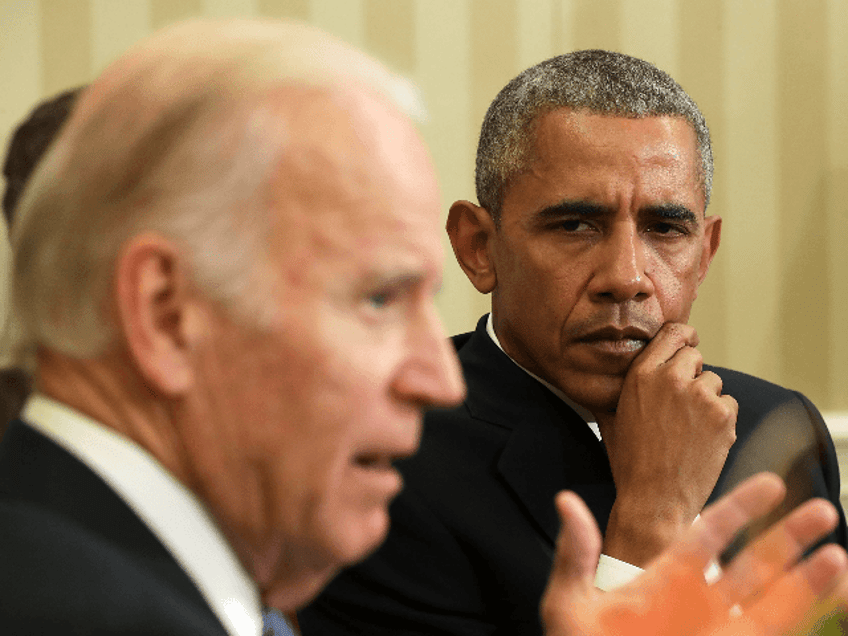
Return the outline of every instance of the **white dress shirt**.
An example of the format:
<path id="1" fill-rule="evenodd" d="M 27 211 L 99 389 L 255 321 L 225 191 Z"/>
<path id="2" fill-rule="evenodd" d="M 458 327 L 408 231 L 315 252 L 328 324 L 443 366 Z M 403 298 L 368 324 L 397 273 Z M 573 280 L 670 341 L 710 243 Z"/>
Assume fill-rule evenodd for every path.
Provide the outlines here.
<path id="1" fill-rule="evenodd" d="M 262 609 L 258 590 L 204 505 L 194 494 L 178 481 L 154 458 L 136 443 L 63 404 L 37 393 L 31 396 L 24 407 L 21 419 L 71 453 L 101 477 L 141 519 L 165 546 L 195 584 L 230 636 L 262 636 Z"/>

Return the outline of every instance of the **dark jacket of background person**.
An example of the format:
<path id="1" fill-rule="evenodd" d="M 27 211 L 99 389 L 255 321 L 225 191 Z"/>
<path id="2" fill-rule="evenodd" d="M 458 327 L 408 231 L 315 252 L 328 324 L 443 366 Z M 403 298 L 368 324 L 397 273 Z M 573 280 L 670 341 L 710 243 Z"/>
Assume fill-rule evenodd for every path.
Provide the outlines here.
<path id="1" fill-rule="evenodd" d="M 6 185 L 2 205 L 3 213 L 7 226 L 11 230 L 17 206 L 26 184 L 36 166 L 70 114 L 81 88 L 75 88 L 59 94 L 39 104 L 15 130 L 11 138 L 3 167 L 3 173 Z M 17 416 L 31 388 L 30 378 L 22 369 L 0 369 L 0 437 L 2 437 L 8 422 Z"/>

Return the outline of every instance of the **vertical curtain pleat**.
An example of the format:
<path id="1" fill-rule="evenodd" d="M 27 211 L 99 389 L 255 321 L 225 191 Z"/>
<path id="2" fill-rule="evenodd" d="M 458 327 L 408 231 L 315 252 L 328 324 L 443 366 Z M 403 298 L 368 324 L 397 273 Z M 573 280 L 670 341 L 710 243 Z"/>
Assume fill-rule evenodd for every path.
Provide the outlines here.
<path id="1" fill-rule="evenodd" d="M 442 182 L 444 208 L 460 197 L 474 200 L 473 166 L 477 132 L 485 109 L 499 88 L 523 68 L 546 57 L 575 48 L 611 48 L 644 57 L 672 73 L 702 106 L 713 131 L 716 166 L 713 201 L 709 211 L 724 218 L 722 246 L 693 311 L 692 320 L 702 336 L 701 350 L 709 362 L 746 371 L 805 392 L 824 410 L 848 409 L 848 248 L 848 116 L 848 3 L 843 0 L 722 0 L 715 2 L 681 0 L 123 0 L 14 0 L 0 3 L 0 68 L 6 89 L 0 97 L 0 135 L 5 144 L 9 131 L 39 99 L 88 80 L 125 48 L 154 29 L 186 17 L 231 15 L 287 17 L 309 21 L 380 57 L 420 85 L 430 116 L 421 127 Z M 437 302 L 450 332 L 470 329 L 489 301 L 475 292 L 454 262 L 446 241 L 446 282 Z M 7 278 L 8 246 L 0 235 L 0 281 Z M 0 287 L 0 307 L 5 308 L 5 284 Z"/>

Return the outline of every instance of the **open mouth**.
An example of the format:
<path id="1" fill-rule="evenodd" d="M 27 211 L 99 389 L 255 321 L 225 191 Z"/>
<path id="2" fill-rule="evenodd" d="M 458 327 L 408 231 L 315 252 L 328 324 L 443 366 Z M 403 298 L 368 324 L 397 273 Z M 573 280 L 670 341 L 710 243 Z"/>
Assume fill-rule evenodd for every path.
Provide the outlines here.
<path id="1" fill-rule="evenodd" d="M 393 469 L 392 463 L 393 459 L 385 455 L 364 453 L 366 454 L 357 455 L 354 461 L 361 468 L 372 470 L 382 470 Z"/>
<path id="2" fill-rule="evenodd" d="M 380 453 L 363 453 L 356 456 L 353 461 L 357 484 L 367 487 L 369 491 L 378 496 L 380 502 L 384 502 L 388 499 L 393 498 L 402 489 L 403 481 L 400 472 L 393 466 L 393 462 L 401 457 Z"/>

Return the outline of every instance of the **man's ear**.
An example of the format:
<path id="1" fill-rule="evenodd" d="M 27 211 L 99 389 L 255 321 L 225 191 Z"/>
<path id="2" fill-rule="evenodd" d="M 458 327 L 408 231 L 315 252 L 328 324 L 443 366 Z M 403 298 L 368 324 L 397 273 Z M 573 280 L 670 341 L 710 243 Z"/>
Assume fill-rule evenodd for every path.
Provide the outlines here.
<path id="1" fill-rule="evenodd" d="M 192 350 L 199 333 L 199 317 L 196 297 L 192 295 L 185 263 L 175 245 L 160 235 L 147 233 L 135 237 L 124 246 L 119 257 L 115 281 L 118 323 L 129 353 L 148 386 L 152 389 L 170 397 L 184 393 L 194 381 L 194 371 Z"/>
<path id="2" fill-rule="evenodd" d="M 446 229 L 458 263 L 477 290 L 485 294 L 490 292 L 496 287 L 497 279 L 494 263 L 494 241 L 496 230 L 494 221 L 487 210 L 468 201 L 459 200 L 450 207 Z"/>
<path id="3" fill-rule="evenodd" d="M 706 276 L 710 265 L 718 249 L 720 243 L 722 222 L 721 217 L 714 215 L 705 218 L 705 228 L 702 249 L 701 259 L 699 267 L 698 280 L 699 285 L 702 283 Z"/>

